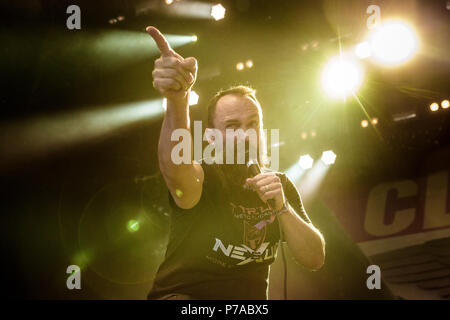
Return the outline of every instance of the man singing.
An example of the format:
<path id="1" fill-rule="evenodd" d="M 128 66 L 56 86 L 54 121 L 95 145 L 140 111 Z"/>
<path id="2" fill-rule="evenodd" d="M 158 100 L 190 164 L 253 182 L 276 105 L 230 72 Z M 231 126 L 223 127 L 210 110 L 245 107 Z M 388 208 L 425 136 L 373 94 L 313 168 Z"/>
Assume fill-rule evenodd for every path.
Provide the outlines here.
<path id="1" fill-rule="evenodd" d="M 319 270 L 325 262 L 325 243 L 322 235 L 309 220 L 296 187 L 283 173 L 266 171 L 263 159 L 257 158 L 263 167 L 262 172 L 250 178 L 246 164 L 235 163 L 209 164 L 193 161 L 176 165 L 171 157 L 173 148 L 179 141 L 171 141 L 172 132 L 177 129 L 190 129 L 188 97 L 197 75 L 197 61 L 193 58 L 183 58 L 172 49 L 162 34 L 155 27 L 148 27 L 147 31 L 155 41 L 162 55 L 156 60 L 153 72 L 153 85 L 167 100 L 167 108 L 160 134 L 158 149 L 159 166 L 170 193 L 169 197 L 172 213 L 169 241 L 164 261 L 160 266 L 147 299 L 267 299 L 269 266 L 275 259 L 280 238 L 286 242 L 292 254 L 299 263 L 312 270 Z M 208 107 L 208 130 L 220 131 L 224 140 L 229 140 L 227 129 L 255 130 L 259 143 L 263 126 L 261 108 L 253 90 L 243 85 L 216 93 Z M 208 143 L 226 142 L 209 137 Z M 249 137 L 243 137 L 248 148 Z"/>

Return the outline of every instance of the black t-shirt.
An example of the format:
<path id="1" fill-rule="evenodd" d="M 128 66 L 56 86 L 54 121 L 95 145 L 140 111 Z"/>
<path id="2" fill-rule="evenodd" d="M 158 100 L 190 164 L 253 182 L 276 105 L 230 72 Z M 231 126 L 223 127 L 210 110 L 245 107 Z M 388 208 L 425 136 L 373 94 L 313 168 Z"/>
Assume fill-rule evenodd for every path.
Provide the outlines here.
<path id="1" fill-rule="evenodd" d="M 147 299 L 156 299 L 169 294 L 181 294 L 190 296 L 196 299 L 267 299 L 269 265 L 275 260 L 280 237 L 278 219 L 271 219 L 272 211 L 269 206 L 262 201 L 254 191 L 244 189 L 241 185 L 230 184 L 223 173 L 223 166 L 202 164 L 204 175 L 203 189 L 200 201 L 192 209 L 182 209 L 177 206 L 169 192 L 169 200 L 172 210 L 170 233 L 165 259 L 159 268 L 154 280 L 153 286 L 148 295 Z M 303 207 L 299 193 L 293 183 L 282 173 L 277 173 L 281 179 L 285 195 L 297 214 L 307 222 L 310 221 Z M 268 220 L 262 228 L 258 222 Z"/>

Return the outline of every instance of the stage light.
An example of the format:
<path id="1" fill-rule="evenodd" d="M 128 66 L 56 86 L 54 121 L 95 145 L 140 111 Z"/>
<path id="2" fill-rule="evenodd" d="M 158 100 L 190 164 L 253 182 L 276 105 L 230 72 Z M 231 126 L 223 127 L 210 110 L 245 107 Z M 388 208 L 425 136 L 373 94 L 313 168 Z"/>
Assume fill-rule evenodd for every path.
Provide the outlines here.
<path id="1" fill-rule="evenodd" d="M 441 106 L 444 110 L 445 109 L 449 108 L 450 104 L 449 100 L 444 100 L 441 102 Z"/>
<path id="2" fill-rule="evenodd" d="M 220 4 L 215 4 L 207 1 L 189 0 L 191 1 L 166 0 L 164 5 L 158 5 L 159 0 L 157 1 L 136 1 L 135 10 L 136 16 L 151 14 L 164 15 L 172 17 L 184 17 L 188 19 L 195 19 L 220 20 L 225 17 L 226 9 Z"/>
<path id="3" fill-rule="evenodd" d="M 193 35 L 191 38 L 191 39 L 193 42 L 197 42 L 198 38 L 196 35 Z"/>
<path id="4" fill-rule="evenodd" d="M 373 125 L 377 125 L 378 123 L 378 118 L 372 118 L 371 122 L 372 122 Z"/>
<path id="5" fill-rule="evenodd" d="M 124 16 L 118 16 L 117 19 L 118 21 L 122 21 L 126 19 L 125 18 Z"/>
<path id="6" fill-rule="evenodd" d="M 16 164 L 23 161 L 32 161 L 35 157 L 48 156 L 53 152 L 68 150 L 74 146 L 83 143 L 87 143 L 101 137 L 106 137 L 113 133 L 150 119 L 159 118 L 163 112 L 160 99 L 118 104 L 100 107 L 81 108 L 75 111 L 68 111 L 16 121 L 12 121 L 2 127 L 2 133 L 0 137 L 0 143 L 3 147 L 0 162 L 0 169 L 11 164 Z M 9 143 L 13 140 L 15 144 Z"/>
<path id="7" fill-rule="evenodd" d="M 216 4 L 218 5 L 214 5 L 211 9 L 211 16 L 217 21 L 223 19 L 225 15 L 226 9 L 220 4 Z"/>
<path id="8" fill-rule="evenodd" d="M 167 98 L 163 98 L 162 101 L 162 108 L 165 112 L 167 109 Z"/>
<path id="9" fill-rule="evenodd" d="M 304 141 L 305 140 L 307 139 L 307 133 L 306 132 L 302 132 L 301 137 Z"/>
<path id="10" fill-rule="evenodd" d="M 134 63 L 146 60 L 150 56 L 160 55 L 160 52 L 156 44 L 146 32 L 131 31 L 125 30 L 100 30 L 102 31 L 92 32 L 87 31 L 81 35 L 79 41 L 64 49 L 69 53 L 77 47 L 83 54 L 83 65 L 87 67 L 99 65 L 99 57 L 102 57 L 101 70 L 107 74 L 110 72 L 116 72 L 120 69 Z M 164 34 L 171 47 L 175 50 L 181 46 L 193 43 L 193 38 L 192 34 L 186 35 L 168 34 Z"/>
<path id="11" fill-rule="evenodd" d="M 140 226 L 138 221 L 136 220 L 129 220 L 127 224 L 127 228 L 129 232 L 135 232 L 139 230 Z"/>
<path id="12" fill-rule="evenodd" d="M 312 136 L 310 137 L 315 137 L 316 135 L 316 131 L 312 130 L 310 134 Z"/>
<path id="13" fill-rule="evenodd" d="M 333 151 L 329 150 L 328 151 L 324 151 L 322 154 L 321 160 L 327 165 L 330 165 L 334 163 L 336 158 L 336 154 Z"/>
<path id="14" fill-rule="evenodd" d="M 197 104 L 199 99 L 199 95 L 194 91 L 192 89 L 189 95 L 189 106 L 192 106 Z"/>
<path id="15" fill-rule="evenodd" d="M 285 169 L 285 173 L 294 183 L 298 182 L 305 172 L 305 170 L 301 168 L 298 161 L 297 161 L 290 167 L 286 170 Z"/>
<path id="16" fill-rule="evenodd" d="M 367 120 L 362 120 L 361 123 L 361 127 L 365 128 L 368 127 L 368 123 L 369 124 Z"/>
<path id="17" fill-rule="evenodd" d="M 322 73 L 322 85 L 325 91 L 329 96 L 337 98 L 344 98 L 350 94 L 354 93 L 360 86 L 362 82 L 363 75 L 362 68 L 354 61 L 340 57 L 337 57 L 328 62 Z"/>
<path id="18" fill-rule="evenodd" d="M 109 20 L 109 24 L 113 24 L 117 23 L 117 19 L 114 18 Z"/>
<path id="19" fill-rule="evenodd" d="M 414 30 L 407 24 L 401 21 L 393 20 L 382 24 L 376 28 L 370 36 L 369 41 L 374 59 L 386 65 L 396 65 L 406 61 L 411 58 L 416 51 L 418 46 L 418 41 Z"/>
<path id="20" fill-rule="evenodd" d="M 355 52 L 356 56 L 362 59 L 369 57 L 371 54 L 371 50 L 370 46 L 368 42 L 361 42 L 363 43 L 359 43 L 355 48 Z"/>
<path id="21" fill-rule="evenodd" d="M 245 64 L 247 68 L 252 68 L 253 66 L 253 61 L 251 60 L 247 60 Z"/>
<path id="22" fill-rule="evenodd" d="M 240 62 L 236 64 L 236 69 L 240 71 L 244 69 L 244 63 Z"/>
<path id="23" fill-rule="evenodd" d="M 310 155 L 308 154 L 306 155 L 302 155 L 299 159 L 299 164 L 302 169 L 307 170 L 305 169 L 310 169 L 312 166 L 314 161 Z"/>
<path id="24" fill-rule="evenodd" d="M 433 111 L 433 112 L 438 110 L 439 109 L 439 105 L 438 104 L 434 102 L 434 104 L 433 102 L 430 106 L 430 110 Z"/>

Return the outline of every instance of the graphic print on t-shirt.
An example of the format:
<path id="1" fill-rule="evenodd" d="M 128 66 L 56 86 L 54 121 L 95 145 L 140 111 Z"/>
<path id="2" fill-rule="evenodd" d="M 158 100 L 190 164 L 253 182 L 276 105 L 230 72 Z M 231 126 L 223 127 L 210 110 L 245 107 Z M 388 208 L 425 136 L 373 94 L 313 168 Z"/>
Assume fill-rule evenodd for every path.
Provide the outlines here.
<path id="1" fill-rule="evenodd" d="M 243 244 L 239 246 L 230 244 L 224 244 L 221 239 L 216 238 L 212 250 L 219 253 L 223 256 L 229 257 L 236 260 L 235 265 L 240 266 L 253 262 L 259 263 L 275 258 L 275 254 L 277 250 L 278 242 L 276 242 L 270 246 L 270 242 L 263 242 L 257 250 L 254 250 Z M 219 264 L 219 261 L 211 261 L 214 260 L 212 257 L 207 256 L 206 258 L 212 262 Z M 232 267 L 232 265 L 224 264 L 228 267 Z"/>
<path id="2" fill-rule="evenodd" d="M 266 219 L 271 216 L 272 210 L 267 204 L 266 207 L 261 205 L 257 207 L 246 207 L 242 205 L 238 205 L 230 201 L 230 205 L 232 209 L 232 214 L 234 218 L 242 220 L 253 221 L 257 222 L 258 221 Z"/>
<path id="3" fill-rule="evenodd" d="M 265 239 L 266 235 L 267 227 L 265 226 L 261 229 L 256 228 L 255 226 L 244 220 L 243 222 L 244 226 L 243 243 L 244 244 L 249 247 L 253 250 L 256 250 L 261 246 Z"/>
<path id="4" fill-rule="evenodd" d="M 217 253 L 220 260 L 225 259 L 231 264 L 225 263 L 228 267 L 245 265 L 252 262 L 261 263 L 274 258 L 278 243 L 268 236 L 268 224 L 263 227 L 256 227 L 258 223 L 263 220 L 267 220 L 273 213 L 272 209 L 267 205 L 260 205 L 253 207 L 248 207 L 241 204 L 237 204 L 233 202 L 229 202 L 230 208 L 230 213 L 233 218 L 236 228 L 241 236 L 233 238 L 242 240 L 238 243 L 228 243 L 223 239 L 215 238 L 212 246 L 212 250 Z M 217 260 L 207 255 L 207 259 L 217 264 L 221 264 Z M 231 258 L 231 261 L 225 257 Z"/>
<path id="5" fill-rule="evenodd" d="M 247 246 L 253 250 L 257 250 L 264 242 L 267 232 L 267 227 L 257 228 L 257 222 L 270 218 L 273 212 L 271 208 L 267 204 L 264 206 L 260 205 L 256 207 L 247 207 L 230 202 L 230 205 L 232 209 L 232 214 L 234 218 L 241 221 L 243 225 L 243 234 L 242 238 L 243 240 L 243 244 Z"/>

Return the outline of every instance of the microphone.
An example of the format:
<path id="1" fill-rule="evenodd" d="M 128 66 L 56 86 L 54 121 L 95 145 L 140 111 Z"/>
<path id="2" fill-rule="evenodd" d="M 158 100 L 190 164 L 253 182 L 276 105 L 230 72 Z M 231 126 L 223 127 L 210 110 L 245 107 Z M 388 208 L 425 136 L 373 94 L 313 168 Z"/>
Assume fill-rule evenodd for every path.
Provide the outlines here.
<path id="1" fill-rule="evenodd" d="M 250 178 L 252 178 L 257 175 L 261 173 L 261 169 L 257 160 L 255 159 L 249 159 L 249 160 L 246 165 L 248 170 L 248 174 Z M 267 202 L 272 210 L 273 209 L 275 208 L 275 200 L 273 199 L 268 199 Z"/>

